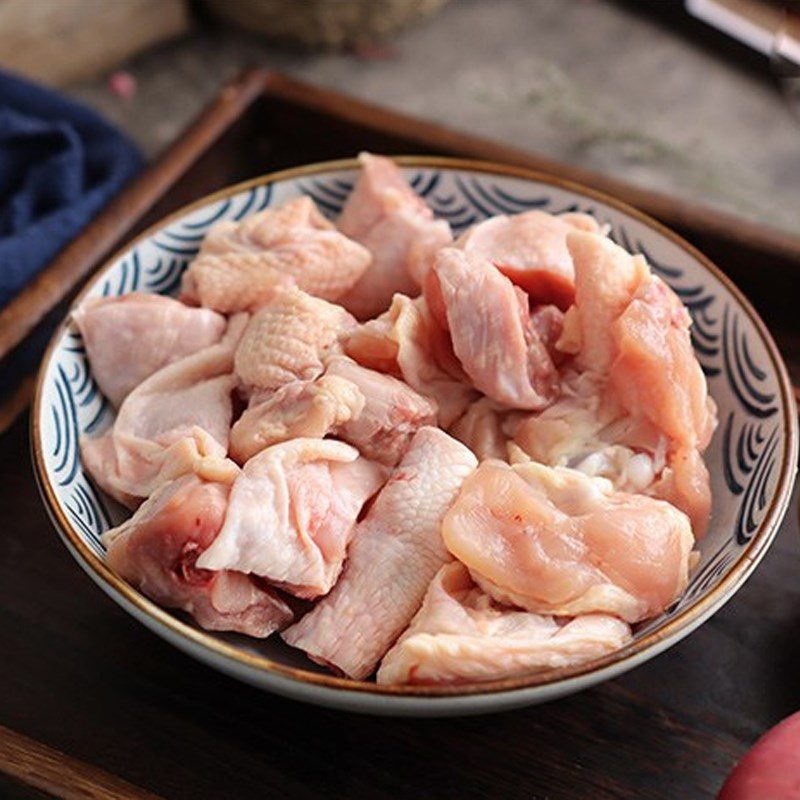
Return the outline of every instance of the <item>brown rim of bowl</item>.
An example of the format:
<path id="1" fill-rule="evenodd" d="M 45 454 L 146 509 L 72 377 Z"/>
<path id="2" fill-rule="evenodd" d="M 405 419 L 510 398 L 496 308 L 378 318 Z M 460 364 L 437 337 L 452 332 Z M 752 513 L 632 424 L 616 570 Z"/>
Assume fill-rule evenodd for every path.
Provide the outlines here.
<path id="1" fill-rule="evenodd" d="M 108 587 L 161 626 L 224 659 L 248 668 L 320 687 L 398 697 L 452 697 L 498 693 L 557 683 L 624 663 L 685 630 L 723 604 L 753 571 L 775 536 L 790 499 L 796 465 L 798 432 L 796 407 L 788 373 L 768 329 L 743 294 L 722 271 L 692 245 L 654 219 L 607 194 L 558 177 L 528 169 L 485 161 L 433 156 L 401 156 L 392 158 L 401 166 L 467 170 L 533 180 L 595 199 L 640 221 L 686 251 L 723 284 L 751 320 L 765 344 L 780 385 L 781 405 L 786 433 L 777 488 L 761 524 L 721 582 L 655 631 L 604 657 L 573 667 L 555 668 L 526 676 L 446 686 L 379 685 L 371 682 L 346 679 L 283 665 L 266 657 L 246 652 L 174 617 L 113 573 L 79 536 L 59 506 L 44 465 L 39 421 L 44 378 L 55 347 L 68 327 L 69 313 L 54 333 L 43 356 L 36 387 L 31 426 L 31 442 L 37 479 L 52 518 L 87 568 Z M 358 169 L 358 159 L 341 159 L 302 166 L 263 175 L 215 192 L 177 210 L 145 230 L 106 261 L 76 297 L 72 307 L 80 301 L 94 283 L 110 270 L 122 255 L 161 228 L 197 208 L 257 186 L 329 172 Z"/>

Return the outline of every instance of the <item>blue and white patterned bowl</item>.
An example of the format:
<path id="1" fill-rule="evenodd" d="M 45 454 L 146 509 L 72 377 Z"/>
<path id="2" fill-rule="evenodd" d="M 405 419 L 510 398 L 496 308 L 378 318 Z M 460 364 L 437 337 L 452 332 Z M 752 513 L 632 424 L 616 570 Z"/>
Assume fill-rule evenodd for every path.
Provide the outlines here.
<path id="1" fill-rule="evenodd" d="M 580 210 L 611 226 L 611 237 L 631 251 L 643 253 L 655 271 L 673 287 L 693 314 L 693 343 L 719 409 L 720 426 L 707 453 L 714 498 L 712 524 L 700 545 L 701 559 L 682 598 L 662 616 L 641 627 L 631 645 L 592 664 L 490 683 L 440 688 L 385 687 L 333 677 L 313 668 L 276 638 L 263 642 L 201 631 L 183 616 L 164 611 L 108 570 L 99 536 L 127 513 L 98 491 L 81 466 L 77 443 L 80 433 L 96 433 L 111 424 L 114 414 L 94 383 L 79 332 L 66 321 L 55 334 L 42 364 L 33 412 L 32 439 L 37 477 L 48 512 L 70 552 L 105 592 L 149 628 L 191 655 L 245 681 L 294 698 L 345 709 L 375 713 L 430 715 L 488 712 L 553 699 L 620 674 L 678 642 L 724 604 L 748 577 L 772 541 L 788 504 L 797 462 L 797 420 L 790 383 L 774 342 L 753 309 L 724 275 L 696 250 L 656 222 L 609 197 L 559 179 L 499 165 L 437 158 L 410 157 L 398 159 L 414 187 L 457 233 L 487 216 L 536 208 L 554 212 Z M 115 257 L 92 280 L 80 297 L 118 295 L 135 290 L 171 294 L 207 230 L 216 220 L 237 220 L 301 194 L 308 194 L 332 217 L 340 211 L 358 171 L 355 160 L 324 163 L 273 174 L 221 191 L 178 212 L 146 232 Z"/>

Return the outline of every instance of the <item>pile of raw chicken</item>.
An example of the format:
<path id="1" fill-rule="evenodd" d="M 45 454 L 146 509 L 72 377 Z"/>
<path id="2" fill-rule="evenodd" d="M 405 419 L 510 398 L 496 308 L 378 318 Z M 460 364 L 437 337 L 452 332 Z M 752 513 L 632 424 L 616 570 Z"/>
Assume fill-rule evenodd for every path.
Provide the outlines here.
<path id="1" fill-rule="evenodd" d="M 136 513 L 104 536 L 110 568 L 160 604 L 188 611 L 203 628 L 266 637 L 278 631 L 286 642 L 342 676 L 395 684 L 458 683 L 508 677 L 593 660 L 627 644 L 632 626 L 665 610 L 682 593 L 710 512 L 709 478 L 702 457 L 717 422 L 704 377 L 692 351 L 687 310 L 643 259 L 616 246 L 590 215 L 534 212 L 485 219 L 455 239 L 388 159 L 362 154 L 360 176 L 335 226 L 305 197 L 211 229 L 184 276 L 179 299 L 140 294 L 84 301 L 74 312 L 98 385 L 118 412 L 112 429 L 81 441 L 83 464 L 100 487 Z"/>

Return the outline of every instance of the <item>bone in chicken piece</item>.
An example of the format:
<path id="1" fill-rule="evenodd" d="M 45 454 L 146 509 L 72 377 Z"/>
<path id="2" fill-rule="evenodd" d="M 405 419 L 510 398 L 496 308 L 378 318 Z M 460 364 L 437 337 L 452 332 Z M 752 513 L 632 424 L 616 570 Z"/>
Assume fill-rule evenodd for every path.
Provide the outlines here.
<path id="1" fill-rule="evenodd" d="M 108 548 L 107 563 L 111 569 L 157 603 L 184 610 L 193 616 L 200 626 L 209 630 L 234 631 L 263 639 L 291 622 L 293 615 L 287 604 L 263 584 L 244 574 L 230 571 L 213 572 L 197 567 L 197 559 L 215 538 L 225 518 L 230 486 L 219 482 L 208 482 L 195 475 L 186 475 L 160 487 L 125 523 L 104 534 L 103 540 Z"/>
<path id="2" fill-rule="evenodd" d="M 349 380 L 331 375 L 323 375 L 313 381 L 296 381 L 286 384 L 274 392 L 266 392 L 264 396 L 257 394 L 251 397 L 249 406 L 232 428 L 230 438 L 230 456 L 239 463 L 243 463 L 266 447 L 296 438 L 323 438 L 340 426 L 359 416 L 365 406 L 365 398 L 357 386 Z"/>
<path id="3" fill-rule="evenodd" d="M 355 446 L 366 457 L 391 466 L 398 463 L 406 451 L 413 436 L 421 427 L 435 423 L 437 411 L 435 403 L 419 394 L 404 382 L 393 377 L 361 366 L 345 356 L 335 356 L 330 361 L 326 371 L 326 375 L 346 380 L 355 385 L 365 400 L 362 411 L 337 427 L 336 435 Z"/>
<path id="4" fill-rule="evenodd" d="M 439 568 L 451 558 L 444 548 L 440 532 L 442 519 L 463 481 L 478 463 L 468 449 L 439 429 L 426 427 L 416 434 L 406 455 L 372 505 L 366 517 L 357 527 L 344 572 L 331 593 L 317 604 L 314 609 L 284 633 L 284 639 L 291 645 L 302 649 L 314 660 L 352 678 L 363 679 L 370 675 L 391 645 L 408 625 L 420 606 L 427 588 Z"/>
<path id="5" fill-rule="evenodd" d="M 487 461 L 467 480 L 444 521 L 442 534 L 449 551 L 468 568 L 478 584 L 497 600 L 538 613 L 570 616 L 588 613 L 611 613 L 631 623 L 662 613 L 686 587 L 693 538 L 688 518 L 668 503 L 645 496 L 615 492 L 608 481 L 565 468 L 551 468 L 531 462 L 512 467 L 497 461 Z"/>
<path id="6" fill-rule="evenodd" d="M 438 363 L 437 357 L 450 346 L 448 334 L 432 321 L 423 298 L 412 299 L 402 294 L 396 294 L 389 309 L 382 315 L 361 325 L 343 338 L 345 352 L 363 366 L 400 377 L 419 393 L 436 401 L 438 408 L 438 423 L 445 428 L 462 415 L 472 401 L 479 397 L 463 376 L 455 376 Z"/>
<path id="7" fill-rule="evenodd" d="M 554 304 L 564 311 L 573 303 L 575 295 L 574 268 L 566 242 L 569 231 L 580 230 L 597 233 L 601 228 L 590 215 L 572 213 L 556 216 L 538 210 L 534 210 L 511 216 L 502 215 L 489 218 L 471 227 L 455 241 L 455 246 L 486 258 L 530 296 L 534 304 Z"/>
<path id="8" fill-rule="evenodd" d="M 232 415 L 231 393 L 234 385 L 232 373 L 234 351 L 247 321 L 247 314 L 232 317 L 222 341 L 169 365 L 150 376 L 128 395 L 122 405 L 112 428 L 98 437 L 81 437 L 80 448 L 84 466 L 101 488 L 126 505 L 134 507 L 165 481 L 196 469 L 204 459 L 223 459 L 226 455 Z"/>
<path id="9" fill-rule="evenodd" d="M 355 320 L 341 307 L 312 296 L 294 287 L 280 291 L 252 317 L 238 347 L 235 358 L 235 371 L 240 384 L 250 390 L 273 390 L 297 380 L 313 380 L 323 373 L 325 357 L 341 350 L 338 340 L 341 334 L 355 327 Z"/>
<path id="10" fill-rule="evenodd" d="M 328 593 L 340 573 L 357 517 L 365 501 L 378 490 L 387 476 L 388 470 L 361 457 L 356 449 L 340 441 L 315 439 L 295 439 L 268 448 L 249 460 L 234 483 L 225 522 L 214 542 L 198 559 L 198 567 L 214 570 L 233 570 L 258 575 L 300 597 L 311 599 Z"/>
<path id="11" fill-rule="evenodd" d="M 613 616 L 600 614 L 585 615 L 571 620 L 556 621 L 553 617 L 499 606 L 475 584 L 466 568 L 457 561 L 443 566 L 431 583 L 422 606 L 409 627 L 384 658 L 377 673 L 378 684 L 453 684 L 501 679 L 584 663 L 621 648 L 632 639 L 628 624 Z"/>
<path id="12" fill-rule="evenodd" d="M 439 252 L 429 281 L 426 285 L 426 300 L 439 293 L 455 354 L 475 387 L 488 397 L 511 408 L 540 409 L 550 404 L 555 398 L 558 387 L 557 371 L 544 343 L 531 324 L 527 297 L 489 262 L 480 256 L 453 248 L 445 248 Z"/>
<path id="13" fill-rule="evenodd" d="M 342 304 L 359 319 L 367 319 L 386 310 L 395 292 L 415 296 L 437 250 L 451 242 L 452 236 L 447 222 L 434 220 L 432 211 L 407 183 L 398 167 L 390 159 L 363 153 L 359 156 L 362 167 L 361 173 L 338 221 L 339 231 L 365 246 L 372 253 L 372 263 L 352 290 L 340 299 Z"/>
<path id="14" fill-rule="evenodd" d="M 258 309 L 280 286 L 295 285 L 313 295 L 330 300 L 336 299 L 353 287 L 370 264 L 372 257 L 366 248 L 342 234 L 318 212 L 310 198 L 304 197 L 292 201 L 278 209 L 268 209 L 238 222 L 225 221 L 218 223 L 209 231 L 197 256 L 191 263 L 183 278 L 181 299 L 226 313 Z"/>
<path id="15" fill-rule="evenodd" d="M 94 378 L 102 392 L 117 409 L 126 396 L 145 379 L 163 367 L 197 351 L 214 344 L 221 339 L 226 326 L 224 317 L 207 309 L 191 308 L 169 297 L 134 292 L 119 297 L 87 298 L 71 314 L 82 335 Z"/>

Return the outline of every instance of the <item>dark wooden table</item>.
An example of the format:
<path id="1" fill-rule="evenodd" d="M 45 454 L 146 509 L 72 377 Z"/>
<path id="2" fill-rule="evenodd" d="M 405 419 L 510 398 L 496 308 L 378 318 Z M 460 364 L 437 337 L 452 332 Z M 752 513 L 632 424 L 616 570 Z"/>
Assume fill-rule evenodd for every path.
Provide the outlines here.
<path id="1" fill-rule="evenodd" d="M 498 715 L 446 720 L 416 720 L 361 717 L 293 703 L 233 681 L 186 657 L 153 635 L 112 603 L 73 562 L 49 523 L 35 487 L 28 452 L 27 417 L 21 417 L 0 438 L 0 499 L 4 521 L 0 544 L 0 799 L 57 797 L 127 800 L 231 798 L 508 798 L 621 798 L 683 800 L 712 797 L 736 760 L 764 730 L 800 707 L 800 540 L 795 499 L 780 534 L 756 573 L 724 609 L 678 646 L 619 679 L 551 704 Z M 402 151 L 446 149 L 444 139 L 413 138 L 393 117 L 376 121 L 360 105 L 327 98 L 331 122 L 300 153 L 301 137 L 278 138 L 277 108 L 289 133 L 303 121 L 302 108 L 274 102 L 260 138 L 253 138 L 253 117 L 227 132 L 150 213 L 150 219 L 231 179 L 319 156 L 349 155 L 360 146 L 392 145 L 391 137 L 408 136 Z M 746 255 L 731 266 L 745 290 L 755 295 L 791 366 L 800 368 L 798 325 L 783 302 L 770 303 L 763 272 L 746 272 Z M 709 230 L 708 244 L 722 265 L 726 243 Z M 258 144 L 242 159 L 241 136 Z M 449 149 L 457 151 L 470 140 L 455 137 Z M 367 135 L 371 125 L 384 128 L 383 138 Z"/>

